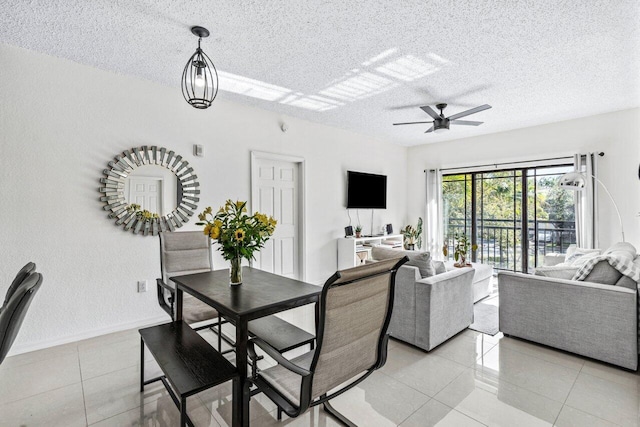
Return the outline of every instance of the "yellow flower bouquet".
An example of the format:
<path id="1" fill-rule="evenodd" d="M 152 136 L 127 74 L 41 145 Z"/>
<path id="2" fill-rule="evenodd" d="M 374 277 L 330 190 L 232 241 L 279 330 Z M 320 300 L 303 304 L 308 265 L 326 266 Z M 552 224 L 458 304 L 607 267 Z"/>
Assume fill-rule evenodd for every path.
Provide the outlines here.
<path id="1" fill-rule="evenodd" d="M 198 217 L 200 221 L 196 225 L 204 226 L 203 232 L 219 244 L 218 250 L 222 252 L 224 259 L 231 261 L 230 280 L 232 284 L 242 284 L 242 275 L 241 262 L 243 258 L 250 260 L 255 259 L 254 252 L 260 250 L 274 233 L 277 222 L 274 218 L 258 212 L 250 216 L 247 214 L 246 201 L 235 201 L 228 200 L 214 215 L 211 207 L 207 207 Z"/>

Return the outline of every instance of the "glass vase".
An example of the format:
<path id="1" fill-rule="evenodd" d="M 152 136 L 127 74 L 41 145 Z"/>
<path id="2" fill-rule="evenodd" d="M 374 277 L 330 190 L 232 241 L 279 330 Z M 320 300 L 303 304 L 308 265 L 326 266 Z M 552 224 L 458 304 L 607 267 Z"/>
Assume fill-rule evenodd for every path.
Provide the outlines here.
<path id="1" fill-rule="evenodd" d="M 230 269 L 230 285 L 238 285 L 242 284 L 242 257 L 236 257 L 230 260 L 231 264 Z"/>

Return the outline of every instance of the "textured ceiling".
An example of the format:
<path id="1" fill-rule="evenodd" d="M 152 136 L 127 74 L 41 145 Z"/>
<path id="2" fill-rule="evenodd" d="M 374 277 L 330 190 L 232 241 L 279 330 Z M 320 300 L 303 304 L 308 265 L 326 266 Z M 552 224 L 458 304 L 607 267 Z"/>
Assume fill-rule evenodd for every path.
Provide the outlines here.
<path id="1" fill-rule="evenodd" d="M 127 75 L 134 75 L 180 89 L 181 71 L 198 42 L 188 29 L 193 25 L 205 26 L 213 33 L 202 45 L 220 72 L 220 97 L 386 139 L 398 144 L 413 145 L 455 139 L 640 106 L 640 4 L 637 0 L 419 1 L 319 1 L 215 1 L 20 0 L 0 2 L 0 41 Z M 429 125 L 394 127 L 393 122 L 430 120 L 417 106 L 447 102 L 446 116 L 486 102 L 494 108 L 467 118 L 486 122 L 478 127 L 458 126 L 443 134 L 423 134 Z"/>

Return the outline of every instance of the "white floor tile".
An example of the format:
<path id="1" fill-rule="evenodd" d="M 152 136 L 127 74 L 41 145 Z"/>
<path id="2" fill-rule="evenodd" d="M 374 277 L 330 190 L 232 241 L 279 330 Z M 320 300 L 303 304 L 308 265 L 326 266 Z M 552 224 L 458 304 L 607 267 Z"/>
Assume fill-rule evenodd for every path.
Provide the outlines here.
<path id="1" fill-rule="evenodd" d="M 632 372 L 610 365 L 589 360 L 584 363 L 584 366 L 580 372 L 618 383 L 623 385 L 634 386 L 638 386 L 640 383 L 640 371 Z"/>
<path id="2" fill-rule="evenodd" d="M 581 411 L 565 405 L 562 409 L 560 414 L 554 425 L 558 427 L 615 427 L 619 425 L 601 419 Z"/>
<path id="3" fill-rule="evenodd" d="M 640 409 L 640 374 L 517 339 L 506 338 L 499 334 L 493 337 L 474 331 L 466 330 L 428 354 L 396 340 L 390 340 L 387 365 L 352 390 L 334 400 L 333 405 L 358 425 L 389 426 L 512 426 L 521 427 L 542 425 L 573 426 L 637 426 Z M 100 337 L 7 358 L 0 368 L 0 425 L 33 426 L 81 426 L 87 423 L 103 426 L 172 426 L 177 424 L 179 412 L 160 383 L 147 386 L 143 395 L 139 390 L 139 336 L 137 328 Z M 189 401 L 190 415 L 197 426 L 217 427 L 231 425 L 231 382 L 193 396 Z M 276 420 L 276 406 L 263 394 L 251 398 L 251 426 L 336 426 L 341 425 L 320 408 L 314 408 L 296 419 Z M 159 367 L 147 350 L 145 358 L 145 378 L 160 375 Z M 204 337 L 217 345 L 215 335 L 203 330 Z M 263 367 L 274 362 L 266 358 L 260 363 Z"/>
<path id="4" fill-rule="evenodd" d="M 144 393 L 140 393 L 140 366 L 135 366 L 86 380 L 83 383 L 88 424 L 95 423 L 154 401 L 168 395 L 162 383 L 158 382 L 145 386 Z"/>
<path id="5" fill-rule="evenodd" d="M 489 335 L 481 334 L 475 336 L 464 334 L 459 334 L 448 341 L 442 344 L 429 353 L 440 356 L 469 367 L 475 365 L 477 360 L 494 347 L 497 344 L 486 339 Z"/>
<path id="6" fill-rule="evenodd" d="M 81 382 L 79 363 L 77 354 L 69 354 L 50 359 L 17 366 L 4 366 L 0 367 L 0 403 L 6 403 L 26 398 L 41 393 L 69 385 Z"/>
<path id="7" fill-rule="evenodd" d="M 566 402 L 567 405 L 602 419 L 625 426 L 637 426 L 639 413 L 639 390 L 637 385 L 633 386 L 624 385 L 584 373 L 580 373 Z"/>
<path id="8" fill-rule="evenodd" d="M 484 378 L 481 373 L 469 368 L 442 391 L 435 396 L 436 400 L 484 424 L 494 426 L 539 426 L 552 425 L 560 411 L 563 404 L 509 383 L 489 378 Z"/>
<path id="9" fill-rule="evenodd" d="M 97 345 L 90 346 L 89 348 L 80 348 L 79 355 L 82 378 L 85 380 L 126 368 L 139 365 L 140 361 L 140 339 L 135 340 L 126 340 L 108 344 L 103 346 Z M 147 350 L 145 357 L 147 360 L 152 358 L 150 354 Z"/>
<path id="10" fill-rule="evenodd" d="M 563 403 L 568 395 L 574 382 L 578 375 L 579 371 L 513 350 L 504 344 L 505 340 L 501 340 L 498 344 L 485 355 L 483 359 L 479 360 L 476 369 L 482 372 L 484 376 L 491 377 L 511 383 Z"/>
<path id="11" fill-rule="evenodd" d="M 0 406 L 0 425 L 7 426 L 38 426 L 65 427 L 86 426 L 86 422 L 82 383 L 76 383 L 71 385 L 59 388 L 17 401 Z"/>
<path id="12" fill-rule="evenodd" d="M 518 339 L 512 338 L 504 338 L 501 342 L 500 346 L 531 356 L 576 370 L 580 370 L 583 366 L 585 362 L 585 359 L 578 356 L 567 353 Z"/>
<path id="13" fill-rule="evenodd" d="M 433 399 L 432 399 L 412 415 L 399 426 L 403 427 L 481 427 L 485 425 Z"/>
<path id="14" fill-rule="evenodd" d="M 415 389 L 425 394 L 431 398 L 446 386 L 456 377 L 465 370 L 465 366 L 434 354 L 430 354 L 406 345 L 402 345 L 389 350 L 388 354 L 387 363 L 380 371 Z"/>
<path id="15" fill-rule="evenodd" d="M 91 425 L 93 427 L 127 427 L 134 426 L 157 427 L 179 426 L 179 411 L 171 398 L 167 394 L 153 402 L 148 403 L 143 406 L 125 412 Z M 190 398 L 187 402 L 187 414 L 196 427 L 219 427 L 219 425 L 212 415 L 200 401 L 196 398 Z"/>
<path id="16" fill-rule="evenodd" d="M 402 383 L 380 372 L 375 372 L 361 383 L 345 393 L 331 401 L 332 405 L 341 413 L 358 425 L 390 425 L 394 426 L 400 423 L 421 407 L 428 401 L 429 397 Z"/>
<path id="17" fill-rule="evenodd" d="M 14 367 L 36 362 L 48 360 L 67 355 L 77 355 L 78 351 L 76 342 L 67 344 L 52 347 L 5 358 L 5 359 L 2 363 L 2 369 L 10 367 Z"/>

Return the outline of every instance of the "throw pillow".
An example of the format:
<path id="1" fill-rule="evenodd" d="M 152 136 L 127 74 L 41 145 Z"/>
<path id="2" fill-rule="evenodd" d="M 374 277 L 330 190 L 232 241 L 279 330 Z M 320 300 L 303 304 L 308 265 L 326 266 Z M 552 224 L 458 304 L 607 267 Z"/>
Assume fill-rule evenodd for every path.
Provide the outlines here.
<path id="1" fill-rule="evenodd" d="M 376 260 L 383 260 L 385 259 L 401 257 L 406 255 L 410 260 L 405 265 L 417 267 L 419 270 L 422 278 L 430 277 L 435 275 L 435 268 L 432 262 L 430 252 L 409 251 L 385 248 L 378 246 L 372 248 L 372 258 Z"/>
<path id="2" fill-rule="evenodd" d="M 622 276 L 622 275 L 617 269 L 613 267 L 606 261 L 601 261 L 596 264 L 588 275 L 584 279 L 584 281 L 610 285 L 615 285 Z"/>
<path id="3" fill-rule="evenodd" d="M 433 262 L 435 270 L 435 274 L 437 275 L 439 274 L 446 273 L 447 270 L 446 269 L 445 263 L 442 261 L 434 260 L 431 262 Z"/>

